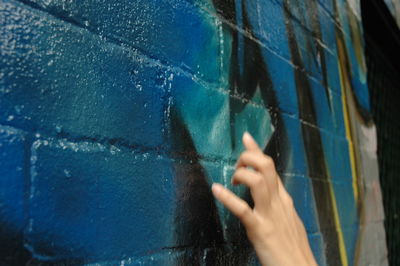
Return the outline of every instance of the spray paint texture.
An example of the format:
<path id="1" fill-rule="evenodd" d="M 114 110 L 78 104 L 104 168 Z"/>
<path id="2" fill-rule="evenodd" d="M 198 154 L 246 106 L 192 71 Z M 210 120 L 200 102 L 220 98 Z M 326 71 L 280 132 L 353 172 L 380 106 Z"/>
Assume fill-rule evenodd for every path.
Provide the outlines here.
<path id="1" fill-rule="evenodd" d="M 243 148 L 240 141 L 243 133 L 248 130 L 268 154 L 272 156 L 305 224 L 313 251 L 320 265 L 380 263 L 385 261 L 384 237 L 372 122 L 369 117 L 369 97 L 366 85 L 359 17 L 354 10 L 354 1 L 238 0 L 92 1 L 75 2 L 71 1 L 3 0 L 0 5 L 1 31 L 0 135 L 1 169 L 0 206 L 1 238 L 11 244 L 0 248 L 3 261 L 33 260 L 66 263 L 135 264 L 140 263 L 230 265 L 256 264 L 255 255 L 238 220 L 215 202 L 209 190 L 212 182 L 223 183 L 250 202 L 249 192 L 244 187 L 232 188 L 229 182 L 235 162 Z M 377 241 L 382 247 L 369 248 L 370 241 Z"/>

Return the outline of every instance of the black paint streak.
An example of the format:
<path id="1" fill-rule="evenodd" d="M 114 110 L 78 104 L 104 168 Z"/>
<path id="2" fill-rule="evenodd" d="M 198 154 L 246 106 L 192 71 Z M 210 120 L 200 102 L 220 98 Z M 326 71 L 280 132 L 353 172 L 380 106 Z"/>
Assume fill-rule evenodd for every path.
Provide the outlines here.
<path id="1" fill-rule="evenodd" d="M 319 3 L 318 2 L 313 0 L 309 0 L 308 2 L 310 7 L 311 18 L 313 33 L 315 34 L 314 39 L 315 44 L 319 61 L 321 67 L 323 80 L 322 79 L 323 85 L 325 89 L 325 93 L 330 111 L 332 112 L 332 105 L 330 96 L 330 92 L 328 84 L 328 76 L 326 62 L 325 53 L 324 49 L 321 45 L 317 40 L 322 40 L 322 36 L 320 22 L 318 7 Z"/>
<path id="2" fill-rule="evenodd" d="M 184 255 L 176 263 L 179 265 L 246 265 L 252 252 L 252 248 L 247 239 L 245 231 L 243 227 L 236 218 L 225 223 L 238 226 L 230 227 L 235 229 L 228 232 L 225 238 L 230 240 L 230 244 L 225 242 L 219 215 L 216 207 L 214 198 L 211 192 L 210 186 L 207 180 L 207 175 L 200 163 L 200 159 L 188 130 L 174 107 L 171 111 L 171 130 L 175 157 L 185 158 L 181 161 L 177 160 L 174 164 L 177 192 L 176 200 L 177 200 L 175 227 L 175 241 L 176 245 L 171 249 L 180 249 L 185 250 Z"/>
<path id="3" fill-rule="evenodd" d="M 177 197 L 178 211 L 176 225 L 177 223 L 177 233 L 178 237 L 177 242 L 178 245 L 188 245 L 201 248 L 212 247 L 223 242 L 223 237 L 222 230 L 214 200 L 208 183 L 206 179 L 204 171 L 199 162 L 195 161 L 191 163 L 177 163 L 175 169 L 177 184 L 179 188 Z"/>
<path id="4" fill-rule="evenodd" d="M 327 261 L 328 265 L 339 265 L 341 262 L 339 248 L 339 241 L 335 228 L 333 204 L 334 199 L 331 196 L 329 186 L 329 175 L 324 156 L 323 147 L 320 133 L 318 128 L 311 127 L 303 123 L 301 124 L 310 177 L 317 177 L 323 181 L 312 179 L 313 185 L 314 196 L 317 208 L 321 232 L 327 245 L 326 248 Z M 300 119 L 305 120 L 316 126 L 317 122 L 315 109 L 312 97 L 311 89 L 308 78 L 300 69 L 304 69 L 304 65 L 302 61 L 297 43 L 295 37 L 294 29 L 291 21 L 288 17 L 288 3 L 287 0 L 284 2 L 285 8 L 286 24 L 288 35 L 288 40 L 293 63 L 300 68 L 295 68 L 295 79 L 297 91 Z"/>
<path id="5" fill-rule="evenodd" d="M 174 110 L 171 114 L 171 132 L 173 132 L 173 142 L 176 148 L 182 151 L 186 151 L 189 157 L 190 163 L 186 161 L 182 162 L 176 161 L 174 165 L 177 188 L 177 209 L 175 225 L 176 225 L 176 242 L 177 246 L 190 246 L 195 249 L 201 250 L 223 244 L 223 233 L 214 199 L 207 180 L 205 171 L 201 165 L 195 148 L 193 142 L 187 129 Z M 200 265 L 201 257 L 194 254 L 190 259 L 191 265 Z"/>
<path id="6" fill-rule="evenodd" d="M 348 53 L 346 49 L 345 37 L 343 31 L 335 24 L 335 31 L 337 40 L 340 44 L 343 49 L 342 53 L 343 57 L 341 59 L 340 65 L 343 69 L 342 74 L 344 75 L 343 79 L 347 80 L 351 85 L 351 77 L 352 69 L 351 71 L 350 61 Z M 372 115 L 369 110 L 365 109 L 361 104 L 354 90 L 353 86 L 351 86 L 351 90 L 352 98 L 355 104 L 355 107 L 362 120 L 365 125 L 372 125 L 373 121 Z M 334 9 L 334 13 L 335 17 L 340 16 L 337 9 L 336 0 L 333 0 Z M 347 6 L 346 4 L 346 8 L 350 8 Z M 350 12 L 346 10 L 346 13 Z M 394 53 L 395 56 L 398 53 Z M 355 37 L 351 35 L 352 38 Z M 387 42 L 390 43 L 392 42 Z"/>
<path id="7" fill-rule="evenodd" d="M 324 48 L 318 40 L 322 40 L 322 36 L 319 15 L 318 7 L 319 3 L 314 0 L 299 0 L 306 3 L 307 12 L 299 12 L 299 18 L 301 23 L 304 28 L 308 24 L 307 19 L 311 20 L 311 27 L 312 31 L 311 36 L 307 36 L 305 40 L 307 47 L 307 56 L 312 55 L 312 59 L 317 68 L 320 68 L 322 72 L 322 83 L 325 90 L 325 95 L 327 99 L 329 110 L 332 111 L 332 104 L 330 96 L 331 94 L 328 84 L 328 75 L 325 55 Z M 297 20 L 297 17 L 294 17 L 291 13 L 288 6 L 285 6 L 286 11 L 288 17 L 292 18 L 293 20 Z M 292 0 L 291 5 L 299 9 L 301 5 L 298 0 Z M 313 46 L 316 50 L 316 54 L 314 51 Z"/>
<path id="8" fill-rule="evenodd" d="M 234 140 L 242 136 L 235 136 L 235 118 L 246 106 L 259 88 L 265 107 L 270 113 L 272 125 L 274 126 L 275 130 L 270 140 L 263 151 L 274 159 L 278 171 L 283 172 L 286 166 L 287 150 L 287 135 L 281 115 L 278 101 L 273 86 L 267 66 L 263 58 L 260 45 L 252 40 L 242 35 L 238 32 L 230 27 L 224 26 L 231 33 L 232 39 L 232 50 L 230 66 L 230 118 L 232 142 L 232 147 L 235 148 L 235 144 Z M 231 0 L 213 0 L 214 6 L 216 7 L 218 14 L 235 25 L 237 26 L 235 5 L 235 1 Z M 243 23 L 242 27 L 255 38 L 246 8 L 245 1 L 242 1 L 242 14 Z M 239 37 L 243 38 L 243 46 L 239 46 Z M 243 53 L 243 61 L 239 61 L 239 53 Z M 243 74 L 240 70 L 241 65 L 243 69 Z M 241 101 L 235 98 L 243 99 Z"/>
<path id="9" fill-rule="evenodd" d="M 178 156 L 183 156 L 192 163 L 175 163 L 175 168 L 177 183 L 177 201 L 176 240 L 177 246 L 191 246 L 191 251 L 180 262 L 185 265 L 246 265 L 252 253 L 252 248 L 247 238 L 243 227 L 237 219 L 224 222 L 231 225 L 236 224 L 237 231 L 227 232 L 225 239 L 229 239 L 230 243 L 225 243 L 218 214 L 207 180 L 206 174 L 199 161 L 200 157 L 196 150 L 189 132 L 176 110 L 172 110 L 171 119 L 171 131 L 173 135 L 174 150 Z M 287 159 L 287 135 L 279 109 L 279 105 L 266 63 L 264 61 L 261 48 L 257 43 L 242 35 L 230 27 L 224 24 L 224 30 L 230 32 L 232 39 L 232 49 L 229 78 L 230 84 L 230 115 L 231 135 L 234 140 L 242 136 L 235 136 L 235 125 L 237 115 L 243 111 L 259 88 L 264 105 L 271 115 L 271 121 L 275 130 L 264 151 L 274 159 L 278 170 L 284 171 Z M 238 16 L 234 0 L 212 0 L 219 16 L 237 26 L 236 16 Z M 245 3 L 243 0 L 241 14 L 243 22 L 242 26 L 248 33 L 253 35 L 251 24 L 248 17 Z M 249 205 L 254 206 L 248 189 L 244 196 Z M 240 60 L 239 53 L 243 53 L 243 61 Z M 239 44 L 239 38 L 244 41 Z M 232 149 L 236 143 L 233 140 Z"/>

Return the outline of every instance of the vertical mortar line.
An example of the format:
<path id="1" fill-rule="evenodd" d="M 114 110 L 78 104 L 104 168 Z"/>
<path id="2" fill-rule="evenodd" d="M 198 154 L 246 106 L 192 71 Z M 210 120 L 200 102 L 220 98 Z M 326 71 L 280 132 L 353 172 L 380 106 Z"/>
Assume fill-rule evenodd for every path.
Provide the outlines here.
<path id="1" fill-rule="evenodd" d="M 315 200 L 318 212 L 318 218 L 321 228 L 322 235 L 326 238 L 326 241 L 332 242 L 330 250 L 333 256 L 325 256 L 329 264 L 337 263 L 334 256 L 338 255 L 342 265 L 348 266 L 348 262 L 343 235 L 340 222 L 340 218 L 338 212 L 336 199 L 327 163 L 324 157 L 324 152 L 321 134 L 319 128 L 312 130 L 302 123 L 302 131 L 309 171 L 311 175 L 315 174 L 322 175 L 323 181 L 321 186 L 313 187 Z M 297 68 L 295 72 L 295 77 L 299 107 L 299 114 L 301 119 L 307 121 L 313 125 L 317 125 L 317 115 L 312 97 L 312 93 L 308 78 Z M 286 0 L 283 7 L 283 11 L 286 18 L 286 27 L 288 35 L 288 40 L 293 62 L 297 66 L 301 69 L 306 69 L 303 63 L 299 52 L 299 48 L 296 40 L 295 31 L 288 13 L 289 13 L 288 1 Z M 329 218 L 333 216 L 334 220 L 333 223 Z M 330 231 L 335 228 L 336 233 Z"/>
<path id="2" fill-rule="evenodd" d="M 351 76 L 349 57 L 346 48 L 343 32 L 336 27 L 335 34 L 338 53 L 338 60 L 339 62 L 338 67 L 340 82 L 342 96 L 343 112 L 345 123 L 346 134 L 349 144 L 349 154 L 351 166 L 353 191 L 357 206 L 359 225 L 359 230 L 358 237 L 355 249 L 354 259 L 353 263 L 358 265 L 361 254 L 361 247 L 365 229 L 362 225 L 365 218 L 363 198 L 362 182 L 361 178 L 360 161 L 360 151 L 355 147 L 356 141 L 356 136 L 354 135 L 356 132 L 355 126 L 353 122 L 354 119 L 359 119 L 359 114 L 354 106 L 356 105 L 354 97 L 352 93 L 352 86 L 350 80 Z M 337 13 L 337 7 L 335 4 L 335 13 Z"/>
<path id="3" fill-rule="evenodd" d="M 23 245 L 27 250 L 31 251 L 27 246 L 27 241 L 26 237 L 30 226 L 30 220 L 29 216 L 30 210 L 30 204 L 32 189 L 32 177 L 31 168 L 32 146 L 34 138 L 33 133 L 29 132 L 31 133 L 26 134 L 24 142 L 23 176 L 24 176 L 24 197 L 23 204 L 24 222 L 24 226 L 22 234 L 23 241 Z"/>

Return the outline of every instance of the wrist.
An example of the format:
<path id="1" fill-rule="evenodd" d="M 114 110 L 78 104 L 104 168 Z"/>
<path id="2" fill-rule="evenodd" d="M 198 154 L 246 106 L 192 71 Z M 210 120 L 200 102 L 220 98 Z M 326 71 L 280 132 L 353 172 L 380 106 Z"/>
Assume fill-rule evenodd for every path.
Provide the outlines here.
<path id="1" fill-rule="evenodd" d="M 294 247 L 291 245 L 280 245 L 275 241 L 262 241 L 265 243 L 254 243 L 255 250 L 260 261 L 263 266 L 270 266 L 274 265 L 279 266 L 279 265 L 292 266 L 305 266 L 318 265 L 313 261 L 308 261 L 304 253 L 300 247 Z"/>

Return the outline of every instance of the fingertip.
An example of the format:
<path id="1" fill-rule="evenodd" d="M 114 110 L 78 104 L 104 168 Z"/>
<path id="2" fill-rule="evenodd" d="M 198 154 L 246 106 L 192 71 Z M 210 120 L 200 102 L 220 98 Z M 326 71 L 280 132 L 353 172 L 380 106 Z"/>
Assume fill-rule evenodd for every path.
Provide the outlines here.
<path id="1" fill-rule="evenodd" d="M 249 132 L 246 131 L 243 135 L 242 140 L 244 145 L 247 150 L 258 150 L 259 148 L 258 144 L 257 143 L 254 139 Z"/>
<path id="2" fill-rule="evenodd" d="M 252 137 L 249 132 L 245 131 L 242 138 L 243 143 L 245 143 L 249 141 L 251 141 Z"/>
<path id="3" fill-rule="evenodd" d="M 213 183 L 211 188 L 214 195 L 216 196 L 220 194 L 223 188 L 221 184 L 217 183 Z"/>

